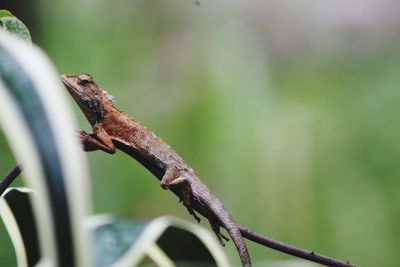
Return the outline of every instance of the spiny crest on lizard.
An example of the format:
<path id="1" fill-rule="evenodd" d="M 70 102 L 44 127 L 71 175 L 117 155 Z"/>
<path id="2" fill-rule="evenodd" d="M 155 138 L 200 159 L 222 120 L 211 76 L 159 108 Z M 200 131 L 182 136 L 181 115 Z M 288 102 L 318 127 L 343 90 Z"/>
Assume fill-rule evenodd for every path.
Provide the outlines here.
<path id="1" fill-rule="evenodd" d="M 111 100 L 110 101 L 115 103 L 116 101 L 114 97 L 114 96 L 109 93 L 107 93 L 109 92 L 103 89 L 102 90 L 103 94 L 109 99 L 107 100 Z"/>

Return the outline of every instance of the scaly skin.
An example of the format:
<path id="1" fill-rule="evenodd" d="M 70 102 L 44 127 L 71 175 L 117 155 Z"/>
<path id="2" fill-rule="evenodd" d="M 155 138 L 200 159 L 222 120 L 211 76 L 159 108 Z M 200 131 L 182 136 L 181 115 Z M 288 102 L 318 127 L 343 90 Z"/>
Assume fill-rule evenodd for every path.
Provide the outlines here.
<path id="1" fill-rule="evenodd" d="M 162 188 L 172 190 L 181 200 L 189 212 L 196 220 L 200 221 L 194 210 L 207 218 L 222 245 L 225 245 L 222 239 L 229 240 L 218 231 L 220 226 L 224 227 L 232 239 L 238 251 L 243 266 L 251 266 L 250 258 L 245 243 L 238 226 L 221 202 L 198 177 L 192 168 L 165 142 L 150 130 L 128 115 L 115 108 L 109 95 L 98 86 L 90 75 L 86 74 L 79 75 L 62 75 L 62 81 L 67 89 L 79 106 L 90 123 L 93 130 L 92 135 L 81 130 L 80 135 L 84 151 L 102 150 L 113 155 L 117 148 L 132 156 L 155 175 L 160 181 Z"/>

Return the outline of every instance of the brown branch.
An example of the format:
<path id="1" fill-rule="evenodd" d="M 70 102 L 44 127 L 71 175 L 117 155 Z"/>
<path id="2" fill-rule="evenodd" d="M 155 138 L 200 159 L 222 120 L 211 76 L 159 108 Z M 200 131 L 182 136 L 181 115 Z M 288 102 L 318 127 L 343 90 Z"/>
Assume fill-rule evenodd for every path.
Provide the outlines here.
<path id="1" fill-rule="evenodd" d="M 0 184 L 0 197 L 3 193 L 9 186 L 20 173 L 21 173 L 22 169 L 20 165 L 21 164 L 16 164 L 4 177 L 1 181 Z"/>
<path id="2" fill-rule="evenodd" d="M 243 237 L 257 243 L 278 251 L 298 257 L 328 266 L 341 267 L 356 267 L 349 262 L 345 262 L 329 257 L 311 251 L 296 247 L 268 237 L 255 232 L 244 227 L 239 225 L 240 230 Z"/>

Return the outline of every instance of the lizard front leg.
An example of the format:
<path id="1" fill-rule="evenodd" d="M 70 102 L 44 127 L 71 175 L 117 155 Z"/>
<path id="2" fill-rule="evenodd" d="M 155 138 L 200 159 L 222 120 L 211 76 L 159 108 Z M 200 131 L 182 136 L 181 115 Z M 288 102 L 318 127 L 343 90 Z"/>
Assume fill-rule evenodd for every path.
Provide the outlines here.
<path id="1" fill-rule="evenodd" d="M 99 126 L 94 126 L 93 129 L 93 133 L 89 134 L 84 131 L 80 131 L 80 138 L 82 146 L 84 151 L 90 151 L 101 150 L 110 154 L 114 154 L 116 151 L 116 149 L 113 143 L 111 138 L 103 128 Z"/>

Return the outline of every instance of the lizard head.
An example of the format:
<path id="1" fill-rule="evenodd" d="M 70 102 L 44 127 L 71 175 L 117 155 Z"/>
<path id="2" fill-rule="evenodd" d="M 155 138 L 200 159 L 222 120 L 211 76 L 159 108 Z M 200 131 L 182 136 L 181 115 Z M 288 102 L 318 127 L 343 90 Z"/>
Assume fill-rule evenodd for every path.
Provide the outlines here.
<path id="1" fill-rule="evenodd" d="M 81 74 L 77 75 L 62 75 L 61 79 L 68 91 L 77 103 L 85 115 L 92 125 L 97 123 L 101 121 L 107 113 L 108 108 L 112 105 L 112 100 L 108 94 L 99 87 L 93 79 L 91 75 L 87 74 Z"/>

